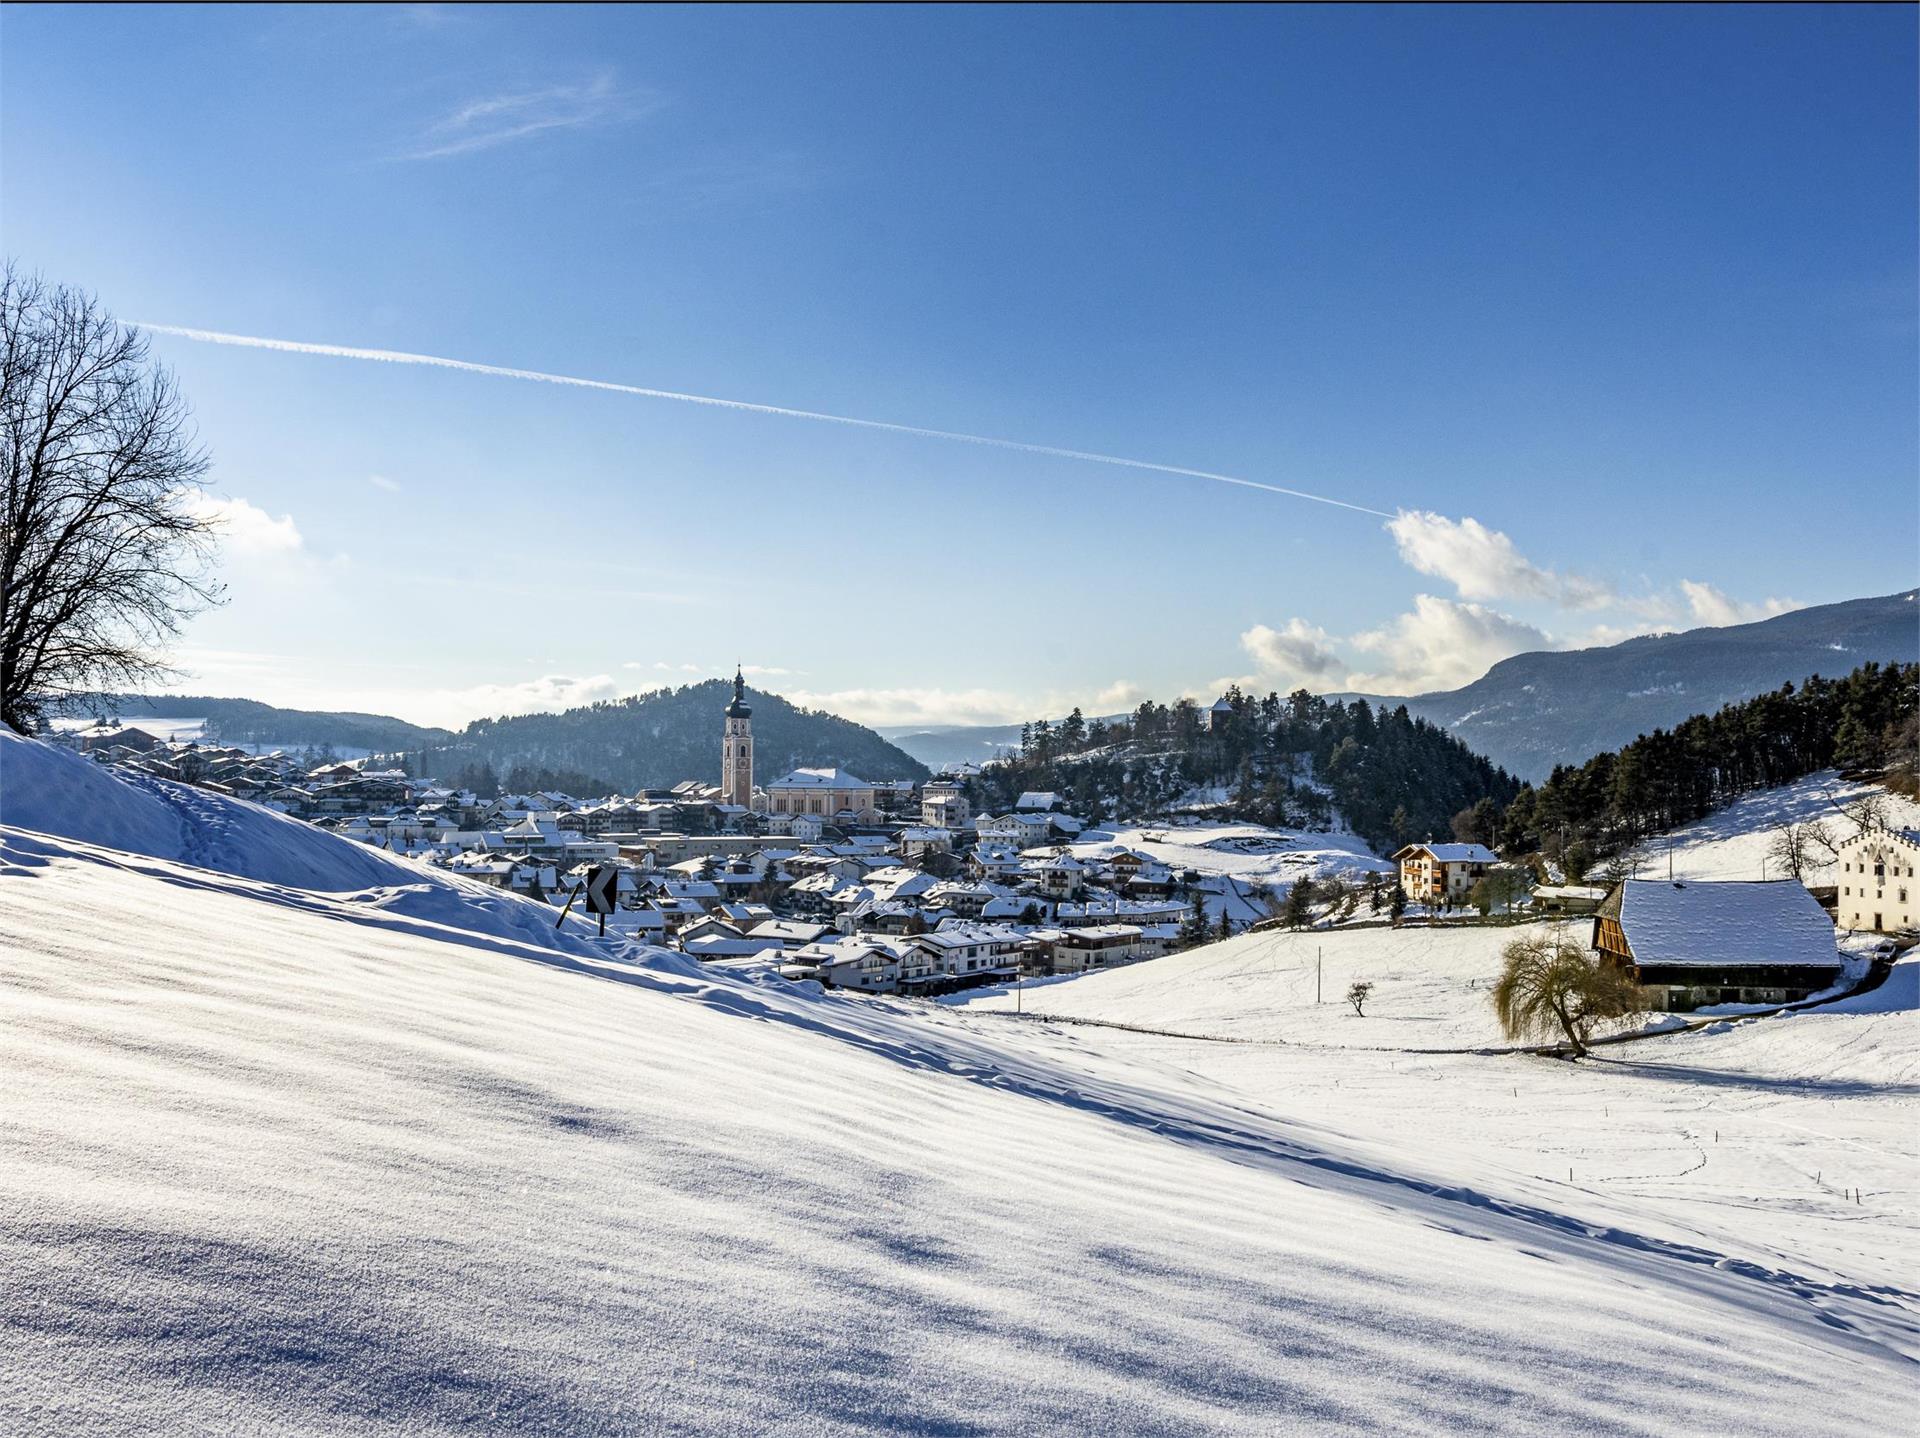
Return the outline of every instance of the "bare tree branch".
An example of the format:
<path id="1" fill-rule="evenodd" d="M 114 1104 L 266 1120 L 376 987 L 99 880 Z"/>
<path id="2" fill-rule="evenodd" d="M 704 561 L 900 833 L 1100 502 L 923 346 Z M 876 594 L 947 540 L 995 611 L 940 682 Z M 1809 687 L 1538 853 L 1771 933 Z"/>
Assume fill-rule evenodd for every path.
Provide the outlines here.
<path id="1" fill-rule="evenodd" d="M 25 733 L 56 700 L 102 688 L 134 685 L 164 675 L 163 647 L 189 617 L 221 598 L 209 572 L 215 521 L 189 506 L 209 460 L 192 431 L 189 410 L 170 372 L 152 362 L 146 337 L 111 318 L 90 294 L 23 276 L 10 264 L 0 276 L 0 722 Z"/>

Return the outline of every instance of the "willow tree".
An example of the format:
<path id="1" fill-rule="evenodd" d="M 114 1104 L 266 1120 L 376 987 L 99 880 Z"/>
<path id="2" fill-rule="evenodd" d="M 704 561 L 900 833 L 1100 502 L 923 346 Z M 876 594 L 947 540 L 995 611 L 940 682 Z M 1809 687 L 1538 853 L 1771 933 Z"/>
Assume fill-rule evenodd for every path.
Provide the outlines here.
<path id="1" fill-rule="evenodd" d="M 54 701 L 71 696 L 147 682 L 165 674 L 164 647 L 188 618 L 220 597 L 207 572 L 215 526 L 197 488 L 209 464 L 192 431 L 189 412 L 170 373 L 152 361 L 146 337 L 108 315 L 91 294 L 22 275 L 10 264 L 0 280 L 0 723 L 29 733 Z"/>
<path id="2" fill-rule="evenodd" d="M 1504 1032 L 1513 1039 L 1565 1037 L 1574 1058 L 1585 1057 L 1594 1027 L 1644 1011 L 1646 996 L 1628 973 L 1611 963 L 1596 960 L 1575 944 L 1556 934 L 1517 939 L 1503 950 L 1503 970 L 1491 998 Z"/>

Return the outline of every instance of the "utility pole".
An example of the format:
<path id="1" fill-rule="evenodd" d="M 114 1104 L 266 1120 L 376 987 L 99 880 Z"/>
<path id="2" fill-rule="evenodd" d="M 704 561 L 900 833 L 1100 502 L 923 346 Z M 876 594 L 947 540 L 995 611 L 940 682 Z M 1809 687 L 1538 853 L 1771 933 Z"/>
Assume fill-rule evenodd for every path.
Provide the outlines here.
<path id="1" fill-rule="evenodd" d="M 1316 1006 L 1322 1002 L 1322 962 L 1323 950 L 1317 945 L 1316 950 Z"/>

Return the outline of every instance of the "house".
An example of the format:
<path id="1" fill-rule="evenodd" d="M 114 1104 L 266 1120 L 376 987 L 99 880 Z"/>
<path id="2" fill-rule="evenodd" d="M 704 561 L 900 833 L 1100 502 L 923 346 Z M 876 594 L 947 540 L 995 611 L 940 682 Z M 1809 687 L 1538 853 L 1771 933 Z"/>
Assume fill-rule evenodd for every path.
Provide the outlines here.
<path id="1" fill-rule="evenodd" d="M 89 730 L 79 737 L 78 746 L 82 752 L 90 753 L 120 748 L 136 753 L 149 753 L 163 742 L 158 737 L 146 731 L 131 726 L 126 728 Z"/>
<path id="2" fill-rule="evenodd" d="M 899 833 L 898 841 L 902 857 L 910 861 L 924 861 L 929 853 L 951 853 L 953 835 L 947 829 L 920 825 L 904 827 Z"/>
<path id="3" fill-rule="evenodd" d="M 767 947 L 797 949 L 817 943 L 832 931 L 825 925 L 799 919 L 767 918 L 747 930 L 746 937 L 762 942 Z"/>
<path id="4" fill-rule="evenodd" d="M 1018 956 L 1023 935 L 1010 927 L 948 920 L 933 932 L 911 937 L 901 946 L 902 959 L 915 954 L 930 957 L 935 972 L 927 978 L 941 987 L 960 987 L 1014 974 L 1018 967 Z"/>
<path id="5" fill-rule="evenodd" d="M 1498 861 L 1497 855 L 1484 845 L 1458 842 L 1413 844 L 1403 847 L 1390 857 L 1398 866 L 1400 887 L 1409 900 L 1426 904 L 1464 903 L 1472 888 Z"/>
<path id="6" fill-rule="evenodd" d="M 1158 956 L 1166 951 L 1166 942 L 1157 936 L 1150 936 L 1141 927 L 1130 924 L 1104 924 L 1046 931 L 1050 939 L 1045 946 L 1046 968 L 1053 973 L 1074 973 Z"/>
<path id="7" fill-rule="evenodd" d="M 1893 932 L 1920 928 L 1920 882 L 1916 882 L 1916 870 L 1920 868 L 1920 831 L 1870 828 L 1837 845 L 1838 871 L 1836 921 L 1845 929 Z"/>
<path id="8" fill-rule="evenodd" d="M 981 842 L 998 846 L 1009 846 L 1017 850 L 1034 847 L 1046 842 L 1052 832 L 1052 821 L 1046 811 L 1016 811 L 1003 816 L 982 816 L 976 820 L 976 831 Z"/>
<path id="9" fill-rule="evenodd" d="M 828 986 L 871 992 L 892 992 L 898 987 L 901 967 L 899 955 L 887 944 L 869 939 L 844 939 L 832 942 L 811 943 L 792 952 L 779 971 L 787 978 L 813 978 Z"/>
<path id="10" fill-rule="evenodd" d="M 1575 885 L 1536 885 L 1532 891 L 1533 904 L 1542 913 L 1552 915 L 1572 915 L 1593 914 L 1610 892 L 1603 886 Z"/>
<path id="11" fill-rule="evenodd" d="M 1776 1004 L 1793 1002 L 1835 985 L 1842 971 L 1833 926 L 1818 902 L 1799 881 L 1628 880 L 1622 882 L 1601 904 L 1593 919 L 1592 947 L 1606 960 L 1627 968 L 1648 992 L 1650 1007 L 1664 1011 L 1685 1011 L 1716 1004 Z"/>
<path id="12" fill-rule="evenodd" d="M 922 897 L 926 905 L 946 909 L 965 919 L 978 919 L 985 907 L 995 896 L 992 890 L 982 885 L 950 881 L 941 883 L 928 890 Z"/>
<path id="13" fill-rule="evenodd" d="M 842 769 L 836 768 L 798 768 L 767 784 L 766 791 L 770 811 L 775 814 L 805 814 L 830 818 L 842 812 L 876 815 L 874 786 Z"/>
<path id="14" fill-rule="evenodd" d="M 1002 844 L 982 843 L 973 848 L 968 860 L 969 872 L 979 879 L 991 881 L 1002 881 L 1018 877 L 1022 868 L 1022 862 L 1016 849 Z"/>
<path id="15" fill-rule="evenodd" d="M 1016 812 L 1046 812 L 1056 809 L 1059 804 L 1059 795 L 1051 791 L 1026 791 L 1019 795 L 1014 806 Z"/>
<path id="16" fill-rule="evenodd" d="M 967 827 L 971 818 L 970 806 L 960 781 L 945 775 L 929 781 L 921 790 L 921 822 L 928 827 L 951 830 L 963 829 Z"/>
<path id="17" fill-rule="evenodd" d="M 1230 699 L 1223 696 L 1207 709 L 1207 726 L 1210 733 L 1223 733 L 1230 727 L 1235 709 Z"/>
<path id="18" fill-rule="evenodd" d="M 1044 862 L 1037 870 L 1037 879 L 1042 892 L 1054 899 L 1077 899 L 1086 888 L 1087 867 L 1070 853 L 1063 852 Z"/>

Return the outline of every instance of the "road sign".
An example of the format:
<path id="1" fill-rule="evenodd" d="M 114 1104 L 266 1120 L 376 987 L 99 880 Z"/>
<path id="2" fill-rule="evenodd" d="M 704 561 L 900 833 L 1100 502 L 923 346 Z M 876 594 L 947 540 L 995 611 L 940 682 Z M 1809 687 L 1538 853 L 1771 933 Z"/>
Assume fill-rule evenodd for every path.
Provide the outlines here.
<path id="1" fill-rule="evenodd" d="M 615 913 L 618 884 L 618 868 L 612 865 L 594 866 L 589 872 L 586 879 L 585 894 L 587 912 L 603 916 Z"/>

